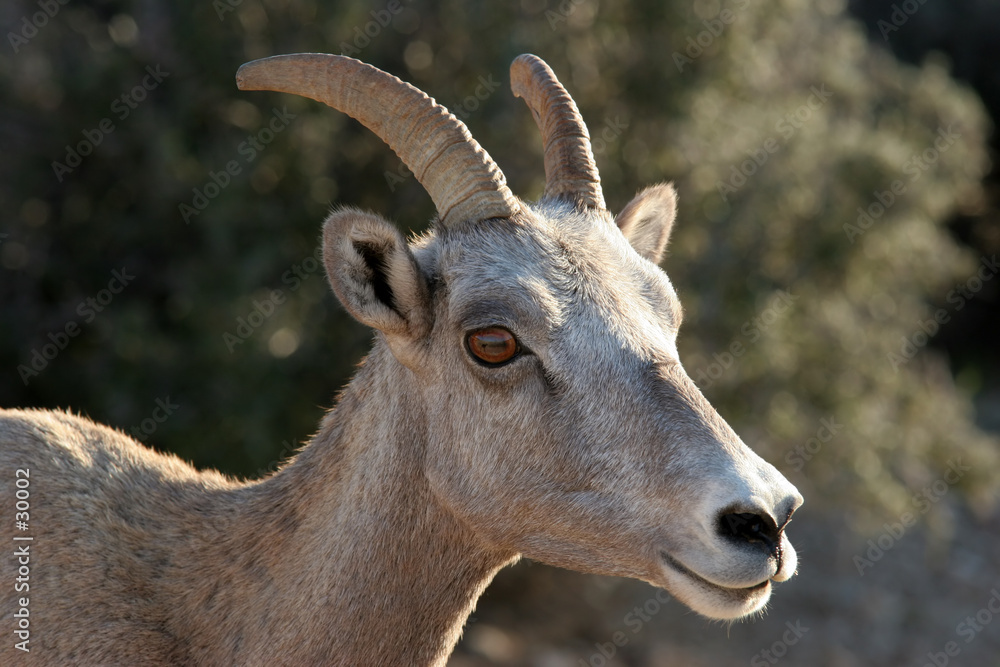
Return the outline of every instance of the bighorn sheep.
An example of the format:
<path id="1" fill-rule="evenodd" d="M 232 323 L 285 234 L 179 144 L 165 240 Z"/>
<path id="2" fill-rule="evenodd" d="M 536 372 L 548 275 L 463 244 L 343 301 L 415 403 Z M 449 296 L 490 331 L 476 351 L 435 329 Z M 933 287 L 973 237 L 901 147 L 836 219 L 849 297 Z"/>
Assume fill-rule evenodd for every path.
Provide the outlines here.
<path id="1" fill-rule="evenodd" d="M 525 203 L 511 193 L 500 170 L 459 120 L 416 88 L 357 60 L 332 55 L 296 54 L 248 62 L 236 75 L 239 89 L 293 92 L 325 103 L 365 123 L 394 150 L 427 189 L 439 213 L 431 232 L 409 243 L 382 217 L 350 208 L 335 211 L 324 224 L 324 262 L 334 292 L 353 317 L 377 330 L 373 350 L 307 446 L 278 472 L 260 481 L 238 482 L 145 448 L 120 432 L 64 412 L 13 409 L 0 413 L 0 462 L 5 550 L 20 548 L 31 574 L 15 592 L 19 563 L 7 550 L 2 561 L 2 663 L 134 665 L 174 663 L 205 665 L 443 665 L 480 594 L 498 570 L 523 555 L 561 568 L 641 579 L 663 588 L 703 615 L 728 620 L 762 609 L 775 582 L 794 575 L 797 557 L 783 530 L 802 498 L 782 474 L 751 451 L 702 396 L 679 362 L 675 343 L 682 311 L 670 281 L 657 266 L 675 216 L 675 192 L 669 184 L 646 188 L 616 218 L 607 211 L 586 128 L 573 101 L 543 60 L 523 54 L 511 65 L 512 91 L 528 103 L 544 140 L 546 187 L 539 203 Z M 20 541 L 11 512 L 26 485 L 33 541 Z M 30 654 L 13 647 L 25 608 L 30 615 Z"/>

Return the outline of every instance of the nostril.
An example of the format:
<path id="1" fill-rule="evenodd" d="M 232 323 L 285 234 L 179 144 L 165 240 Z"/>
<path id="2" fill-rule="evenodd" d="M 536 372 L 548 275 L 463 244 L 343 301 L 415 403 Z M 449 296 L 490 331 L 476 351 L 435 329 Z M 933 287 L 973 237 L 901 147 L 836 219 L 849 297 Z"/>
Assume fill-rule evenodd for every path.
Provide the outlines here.
<path id="1" fill-rule="evenodd" d="M 725 537 L 739 542 L 750 543 L 760 543 L 767 547 L 772 553 L 776 552 L 780 543 L 780 531 L 771 518 L 753 513 L 737 513 L 723 513 L 719 519 L 719 533 Z"/>

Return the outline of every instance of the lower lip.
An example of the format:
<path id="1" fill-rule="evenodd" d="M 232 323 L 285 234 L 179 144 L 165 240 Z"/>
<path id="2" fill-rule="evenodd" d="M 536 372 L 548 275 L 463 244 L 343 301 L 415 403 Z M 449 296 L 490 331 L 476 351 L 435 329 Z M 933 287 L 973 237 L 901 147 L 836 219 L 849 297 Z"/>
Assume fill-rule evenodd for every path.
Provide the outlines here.
<path id="1" fill-rule="evenodd" d="M 716 584 L 702 577 L 680 563 L 665 552 L 661 551 L 660 554 L 663 561 L 676 571 L 703 584 L 712 588 L 731 593 L 755 593 L 764 590 L 770 585 L 770 581 L 766 580 L 759 584 L 750 587 L 742 588 L 730 588 Z"/>

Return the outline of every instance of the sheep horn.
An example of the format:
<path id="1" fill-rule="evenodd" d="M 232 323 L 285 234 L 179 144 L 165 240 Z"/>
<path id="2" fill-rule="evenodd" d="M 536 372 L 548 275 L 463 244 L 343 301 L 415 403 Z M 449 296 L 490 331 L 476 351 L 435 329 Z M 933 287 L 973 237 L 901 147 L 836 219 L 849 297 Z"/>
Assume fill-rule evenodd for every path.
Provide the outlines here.
<path id="1" fill-rule="evenodd" d="M 524 54 L 517 57 L 511 65 L 511 87 L 515 96 L 523 98 L 529 107 L 542 134 L 546 177 L 545 198 L 563 199 L 600 211 L 606 209 L 600 182 L 600 178 L 594 159 L 588 130 L 574 101 L 546 63 L 535 55 Z"/>
<path id="2" fill-rule="evenodd" d="M 514 216 L 520 208 L 518 201 L 508 188 L 503 173 L 487 153 L 472 137 L 465 125 L 447 110 L 418 89 L 379 69 L 348 57 L 324 54 L 291 54 L 260 59 L 242 65 L 237 74 L 237 85 L 242 90 L 265 90 L 298 94 L 324 103 L 349 115 L 373 131 L 398 155 L 432 197 L 444 227 L 464 222 Z"/>

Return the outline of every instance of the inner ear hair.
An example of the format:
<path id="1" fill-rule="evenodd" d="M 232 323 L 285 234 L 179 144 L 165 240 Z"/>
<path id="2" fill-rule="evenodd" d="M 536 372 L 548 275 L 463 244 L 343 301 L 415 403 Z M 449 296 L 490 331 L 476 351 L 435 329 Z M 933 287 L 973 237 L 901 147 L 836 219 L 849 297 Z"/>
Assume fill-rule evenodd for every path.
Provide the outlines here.
<path id="1" fill-rule="evenodd" d="M 396 302 L 394 294 L 388 278 L 389 268 L 388 254 L 392 249 L 367 239 L 363 240 L 353 239 L 352 243 L 355 250 L 362 258 L 366 266 L 371 273 L 371 286 L 377 299 L 398 314 L 403 316 Z"/>

